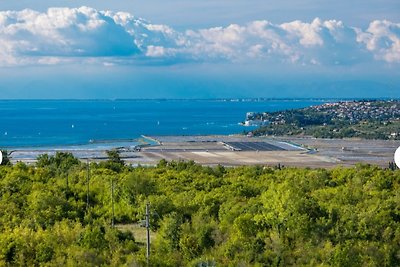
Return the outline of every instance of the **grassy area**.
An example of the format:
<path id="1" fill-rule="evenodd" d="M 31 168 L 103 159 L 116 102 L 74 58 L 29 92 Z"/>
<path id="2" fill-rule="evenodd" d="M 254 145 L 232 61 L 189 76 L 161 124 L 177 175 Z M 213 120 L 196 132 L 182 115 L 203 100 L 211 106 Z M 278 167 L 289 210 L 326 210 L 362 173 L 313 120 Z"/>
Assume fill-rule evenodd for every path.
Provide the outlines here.
<path id="1" fill-rule="evenodd" d="M 130 232 L 132 233 L 134 237 L 136 242 L 145 245 L 146 243 L 147 237 L 146 228 L 142 226 L 139 224 L 117 224 L 115 227 L 119 230 L 125 232 Z M 151 240 L 155 240 L 157 236 L 155 232 L 151 231 L 150 232 L 150 238 Z"/>

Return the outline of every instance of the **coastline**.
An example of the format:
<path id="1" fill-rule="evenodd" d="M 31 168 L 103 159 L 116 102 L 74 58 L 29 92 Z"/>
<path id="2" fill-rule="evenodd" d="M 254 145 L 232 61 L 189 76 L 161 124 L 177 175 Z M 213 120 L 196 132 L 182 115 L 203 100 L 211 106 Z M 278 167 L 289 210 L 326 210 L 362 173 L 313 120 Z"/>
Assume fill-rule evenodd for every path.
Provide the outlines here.
<path id="1" fill-rule="evenodd" d="M 17 148 L 10 150 L 10 158 L 13 163 L 20 161 L 30 164 L 35 162 L 37 157 L 41 154 L 53 155 L 57 152 L 69 152 L 81 160 L 102 161 L 107 159 L 106 150 L 115 149 L 120 151 L 121 158 L 128 164 L 133 166 L 142 165 L 156 165 L 161 159 L 172 160 L 192 160 L 199 164 L 212 166 L 219 165 L 229 166 L 256 165 L 274 166 L 279 165 L 298 167 L 325 168 L 330 168 L 338 166 L 353 166 L 359 163 L 376 165 L 386 167 L 393 159 L 394 152 L 400 144 L 399 140 L 327 139 L 323 139 L 308 137 L 280 136 L 268 137 L 249 137 L 241 135 L 185 135 L 153 136 L 143 135 L 140 139 L 132 139 L 136 142 L 114 142 L 91 145 L 51 147 Z M 238 147 L 238 149 L 233 149 L 231 145 Z"/>

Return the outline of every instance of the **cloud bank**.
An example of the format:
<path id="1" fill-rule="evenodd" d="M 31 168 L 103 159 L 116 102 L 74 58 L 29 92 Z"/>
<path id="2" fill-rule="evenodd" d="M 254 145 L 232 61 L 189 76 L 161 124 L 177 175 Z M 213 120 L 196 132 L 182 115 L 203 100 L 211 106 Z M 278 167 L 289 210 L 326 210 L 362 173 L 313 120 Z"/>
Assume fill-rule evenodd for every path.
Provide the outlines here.
<path id="1" fill-rule="evenodd" d="M 42 13 L 31 10 L 0 12 L 0 66 L 43 64 L 60 64 L 64 62 L 83 62 L 100 63 L 109 65 L 153 61 L 174 63 L 197 62 L 261 62 L 273 64 L 320 65 L 324 66 L 341 65 L 353 65 L 371 62 L 381 64 L 400 64 L 400 24 L 387 21 L 372 21 L 367 29 L 346 26 L 343 22 L 334 20 L 322 21 L 317 18 L 311 22 L 296 21 L 280 24 L 274 24 L 266 20 L 250 22 L 244 25 L 232 24 L 228 26 L 196 30 L 177 31 L 166 25 L 155 25 L 125 12 L 100 11 L 87 7 L 78 8 L 51 8 Z"/>

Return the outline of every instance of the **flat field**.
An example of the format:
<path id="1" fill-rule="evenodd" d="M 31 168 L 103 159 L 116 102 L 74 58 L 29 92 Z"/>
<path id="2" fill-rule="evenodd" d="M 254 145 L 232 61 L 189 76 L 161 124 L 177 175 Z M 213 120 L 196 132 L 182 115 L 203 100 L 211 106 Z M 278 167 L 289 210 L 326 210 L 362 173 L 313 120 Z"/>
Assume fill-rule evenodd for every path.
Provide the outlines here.
<path id="1" fill-rule="evenodd" d="M 121 157 L 128 163 L 134 165 L 156 165 L 161 159 L 172 160 L 191 160 L 204 165 L 216 165 L 220 164 L 226 166 L 251 165 L 263 165 L 272 166 L 279 165 L 317 168 L 321 167 L 328 168 L 338 166 L 349 166 L 359 163 L 373 164 L 385 167 L 392 161 L 396 148 L 400 146 L 400 141 L 348 139 L 321 139 L 305 137 L 248 137 L 237 135 L 231 136 L 152 136 L 151 138 L 157 141 L 158 145 L 143 147 L 141 151 L 122 150 Z M 12 161 L 34 162 L 38 155 L 46 153 L 53 154 L 57 151 L 63 151 L 70 152 L 84 161 L 87 157 L 92 161 L 106 160 L 106 154 L 104 149 L 92 149 L 88 150 L 82 149 L 73 150 L 66 148 L 57 148 L 56 150 L 48 149 L 17 149 L 11 153 Z"/>

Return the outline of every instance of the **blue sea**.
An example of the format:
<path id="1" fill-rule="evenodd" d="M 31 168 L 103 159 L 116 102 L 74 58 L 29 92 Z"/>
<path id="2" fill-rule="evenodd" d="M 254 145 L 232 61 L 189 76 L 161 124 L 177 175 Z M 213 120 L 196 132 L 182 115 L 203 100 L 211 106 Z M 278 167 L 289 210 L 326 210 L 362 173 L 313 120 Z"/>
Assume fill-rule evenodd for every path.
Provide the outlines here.
<path id="1" fill-rule="evenodd" d="M 0 148 L 36 147 L 53 146 L 86 145 L 92 143 L 120 142 L 136 139 L 143 135 L 195 135 L 234 134 L 250 129 L 238 124 L 245 120 L 246 112 L 257 112 L 274 111 L 299 108 L 321 104 L 322 100 L 0 100 Z"/>

